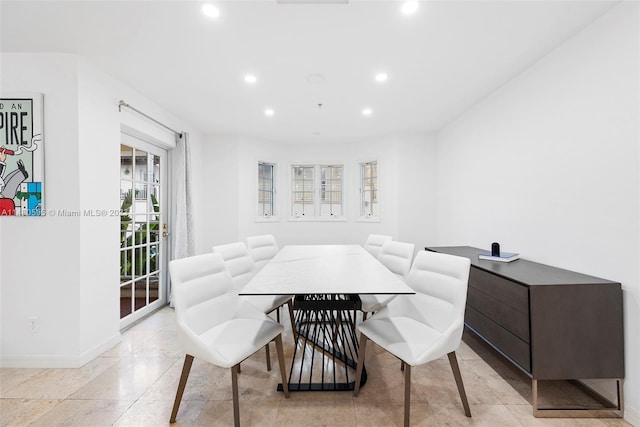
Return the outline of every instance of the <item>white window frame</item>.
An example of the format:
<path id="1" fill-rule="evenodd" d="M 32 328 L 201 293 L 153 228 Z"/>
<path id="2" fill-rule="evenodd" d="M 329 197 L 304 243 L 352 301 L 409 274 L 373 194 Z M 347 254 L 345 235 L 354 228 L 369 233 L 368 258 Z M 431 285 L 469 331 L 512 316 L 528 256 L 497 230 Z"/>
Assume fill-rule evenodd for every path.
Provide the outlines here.
<path id="1" fill-rule="evenodd" d="M 317 175 L 316 166 L 311 164 L 297 163 L 290 166 L 290 216 L 293 218 L 300 219 L 313 218 L 316 216 L 317 192 Z M 296 194 L 302 193 L 304 199 L 304 194 L 309 192 L 304 190 L 304 185 L 302 189 L 296 189 L 295 181 L 299 181 L 294 172 L 297 168 L 310 169 L 312 170 L 313 174 L 311 181 L 312 185 L 311 194 L 312 199 L 311 203 L 306 203 L 307 205 L 311 205 L 311 215 L 307 215 L 306 212 L 296 214 L 295 212 L 294 205 L 296 198 Z M 306 207 L 302 209 L 306 211 Z M 303 179 L 302 182 L 307 181 Z"/>
<path id="2" fill-rule="evenodd" d="M 289 221 L 346 221 L 346 194 L 345 190 L 346 178 L 346 169 L 344 164 L 339 162 L 327 162 L 319 163 L 301 162 L 291 163 L 289 168 L 290 178 L 290 193 L 289 210 L 290 214 Z M 323 202 L 321 198 L 322 188 L 322 169 L 328 167 L 340 167 L 342 171 L 341 175 L 340 194 L 341 215 L 321 215 Z M 294 201 L 295 197 L 294 192 L 294 169 L 298 167 L 313 168 L 313 202 L 308 204 L 312 205 L 312 210 L 310 214 L 305 213 L 302 215 L 294 213 Z"/>
<path id="3" fill-rule="evenodd" d="M 381 209 L 380 196 L 380 165 L 378 160 L 369 160 L 367 161 L 359 162 L 359 216 L 358 221 L 363 222 L 380 222 L 380 213 Z M 377 210 L 377 215 L 367 212 L 367 208 L 365 205 L 365 194 L 366 190 L 365 179 L 365 166 L 375 164 L 376 168 L 376 174 L 375 187 Z"/>
<path id="4" fill-rule="evenodd" d="M 257 175 L 256 200 L 256 222 L 269 222 L 278 220 L 277 197 L 277 169 L 278 171 L 277 163 L 266 161 L 258 161 L 256 165 L 257 167 L 256 171 Z M 266 165 L 271 166 L 272 170 L 271 181 L 271 215 L 264 215 L 264 203 L 260 201 L 261 191 L 260 165 Z"/>

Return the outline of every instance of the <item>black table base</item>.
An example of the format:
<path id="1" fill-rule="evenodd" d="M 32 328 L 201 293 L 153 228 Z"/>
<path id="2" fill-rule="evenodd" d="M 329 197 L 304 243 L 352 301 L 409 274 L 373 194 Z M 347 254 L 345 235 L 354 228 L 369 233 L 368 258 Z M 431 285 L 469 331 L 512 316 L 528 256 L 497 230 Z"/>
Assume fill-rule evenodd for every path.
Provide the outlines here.
<path id="1" fill-rule="evenodd" d="M 355 328 L 356 312 L 362 307 L 358 295 L 317 295 L 296 295 L 294 301 L 294 307 L 296 327 L 296 343 L 289 378 L 289 391 L 349 391 L 354 389 L 356 364 L 358 357 L 358 342 Z M 365 384 L 367 376 L 364 367 L 360 386 Z M 278 390 L 282 392 L 282 385 L 278 384 Z"/>

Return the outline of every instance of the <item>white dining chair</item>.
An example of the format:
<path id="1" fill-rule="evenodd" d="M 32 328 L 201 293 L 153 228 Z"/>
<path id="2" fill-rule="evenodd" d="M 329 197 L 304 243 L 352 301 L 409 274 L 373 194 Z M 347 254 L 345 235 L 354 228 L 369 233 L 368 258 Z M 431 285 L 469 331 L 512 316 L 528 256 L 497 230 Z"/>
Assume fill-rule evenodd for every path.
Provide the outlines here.
<path id="1" fill-rule="evenodd" d="M 279 247 L 274 236 L 270 234 L 265 235 L 247 236 L 247 248 L 249 251 L 251 257 L 255 264 L 258 271 L 264 267 L 279 251 Z M 276 310 L 277 321 L 280 321 L 280 306 Z"/>
<path id="2" fill-rule="evenodd" d="M 468 258 L 426 251 L 420 251 L 414 260 L 407 282 L 415 291 L 416 295 L 401 295 L 397 297 L 359 326 L 360 336 L 359 353 L 356 372 L 354 395 L 358 396 L 366 348 L 367 340 L 371 340 L 401 360 L 404 367 L 405 382 L 404 409 L 404 425 L 409 426 L 410 408 L 411 368 L 431 361 L 447 355 L 451 366 L 466 417 L 472 417 L 455 353 L 460 344 L 463 332 L 470 263 Z"/>
<path id="3" fill-rule="evenodd" d="M 231 244 L 218 245 L 213 247 L 213 252 L 221 255 L 224 261 L 224 263 L 232 278 L 237 292 L 240 292 L 245 285 L 256 275 L 257 269 L 244 242 L 229 243 Z M 292 299 L 292 295 L 253 295 L 240 297 L 249 302 L 267 314 L 272 312 L 287 303 L 289 310 L 289 315 L 295 339 L 295 323 L 293 311 Z M 265 348 L 267 360 L 267 369 L 271 371 L 271 366 L 269 350 L 268 344 Z M 277 312 L 277 321 L 280 322 L 279 312 Z"/>
<path id="4" fill-rule="evenodd" d="M 379 253 L 384 243 L 392 240 L 392 236 L 386 235 L 374 234 L 370 234 L 367 239 L 364 245 L 364 249 L 367 250 L 370 254 L 376 258 L 378 258 Z"/>
<path id="5" fill-rule="evenodd" d="M 260 235 L 247 237 L 247 247 L 252 258 L 258 270 L 260 269 L 280 251 L 276 240 L 274 236 L 270 234 L 265 235 Z"/>
<path id="6" fill-rule="evenodd" d="M 415 248 L 415 244 L 388 240 L 382 246 L 378 256 L 378 260 L 397 276 L 404 281 L 409 273 L 413 259 Z M 375 294 L 363 294 L 359 296 L 361 300 L 361 309 L 363 313 L 363 320 L 366 320 L 368 314 L 378 311 L 382 308 L 395 297 L 395 295 Z"/>
<path id="7" fill-rule="evenodd" d="M 285 397 L 289 396 L 288 384 L 286 376 L 282 338 L 283 327 L 254 306 L 238 296 L 231 277 L 219 254 L 210 253 L 171 261 L 169 266 L 179 338 L 186 354 L 169 423 L 175 422 L 193 360 L 197 358 L 223 368 L 231 368 L 231 375 L 234 415 L 234 426 L 240 426 L 240 420 L 237 376 L 239 364 L 271 341 L 275 341 L 281 373 L 283 389 Z"/>
<path id="8" fill-rule="evenodd" d="M 242 242 L 237 242 L 226 244 L 213 246 L 213 252 L 218 253 L 222 256 L 224 263 L 232 278 L 236 289 L 239 291 L 256 275 L 257 268 L 249 253 L 246 245 Z"/>

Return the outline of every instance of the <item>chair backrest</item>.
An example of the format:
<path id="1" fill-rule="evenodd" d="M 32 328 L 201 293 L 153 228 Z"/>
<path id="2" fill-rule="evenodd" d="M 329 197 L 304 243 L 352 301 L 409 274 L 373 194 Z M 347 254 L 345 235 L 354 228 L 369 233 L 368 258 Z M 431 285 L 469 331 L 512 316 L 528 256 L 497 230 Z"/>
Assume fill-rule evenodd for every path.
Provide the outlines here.
<path id="1" fill-rule="evenodd" d="M 216 359 L 215 353 L 205 349 L 200 341 L 199 336 L 216 326 L 225 322 L 235 316 L 240 299 L 237 293 L 231 277 L 225 266 L 222 257 L 218 254 L 210 253 L 170 261 L 169 267 L 172 289 L 172 299 L 175 309 L 180 337 L 186 353 L 215 363 L 223 361 Z"/>
<path id="2" fill-rule="evenodd" d="M 383 245 L 378 256 L 378 260 L 394 273 L 404 280 L 406 279 L 410 271 L 414 255 L 415 245 L 411 243 L 392 241 L 386 241 Z"/>
<path id="3" fill-rule="evenodd" d="M 463 257 L 427 251 L 420 251 L 416 256 L 407 279 L 408 285 L 412 287 L 416 293 L 411 298 L 416 311 L 407 315 L 419 320 L 442 333 L 448 333 L 452 344 L 456 349 L 462 336 L 470 266 L 470 259 Z"/>
<path id="4" fill-rule="evenodd" d="M 364 249 L 368 251 L 371 255 L 377 258 L 384 243 L 392 240 L 392 236 L 375 234 L 370 234 L 367 239 L 364 245 Z"/>
<path id="5" fill-rule="evenodd" d="M 252 259 L 244 242 L 238 242 L 229 244 L 214 246 L 212 251 L 221 255 L 225 265 L 230 274 L 233 279 L 233 283 L 238 291 L 242 289 L 253 277 L 257 271 L 256 266 Z"/>
<path id="6" fill-rule="evenodd" d="M 279 248 L 275 238 L 273 235 L 267 234 L 269 235 L 260 235 L 247 237 L 247 246 L 251 256 L 258 269 L 260 269 L 279 252 Z"/>

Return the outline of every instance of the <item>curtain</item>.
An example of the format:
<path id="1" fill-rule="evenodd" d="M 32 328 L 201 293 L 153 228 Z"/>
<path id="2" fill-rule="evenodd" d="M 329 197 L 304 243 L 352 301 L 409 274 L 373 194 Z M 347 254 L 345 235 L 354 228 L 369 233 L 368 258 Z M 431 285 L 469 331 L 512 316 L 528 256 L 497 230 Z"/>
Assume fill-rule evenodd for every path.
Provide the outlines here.
<path id="1" fill-rule="evenodd" d="M 193 227 L 193 216 L 192 187 L 190 148 L 188 141 L 188 135 L 184 132 L 176 138 L 176 146 L 173 157 L 174 161 L 173 168 L 175 179 L 173 183 L 175 207 L 173 233 L 173 259 L 177 259 L 195 255 L 195 251 Z"/>
<path id="2" fill-rule="evenodd" d="M 186 132 L 182 132 L 182 134 L 176 137 L 176 147 L 172 153 L 172 173 L 173 179 L 172 186 L 174 193 L 173 225 L 172 234 L 173 247 L 171 249 L 171 259 L 178 259 L 195 255 L 195 249 L 193 227 L 193 216 L 192 189 L 191 164 L 190 149 L 188 141 L 188 136 Z M 169 286 L 169 297 L 170 305 L 173 306 L 171 291 Z"/>

